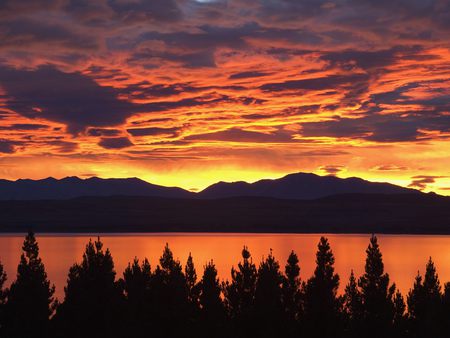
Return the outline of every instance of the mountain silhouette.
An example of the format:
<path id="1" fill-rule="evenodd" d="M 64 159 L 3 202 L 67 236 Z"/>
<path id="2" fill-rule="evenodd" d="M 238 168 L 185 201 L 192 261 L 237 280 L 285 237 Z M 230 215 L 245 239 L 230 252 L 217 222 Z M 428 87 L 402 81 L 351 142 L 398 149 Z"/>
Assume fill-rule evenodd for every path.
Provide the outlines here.
<path id="1" fill-rule="evenodd" d="M 268 179 L 261 180 L 254 183 L 240 182 L 227 183 L 221 182 L 212 185 L 199 193 L 195 193 L 176 187 L 168 187 L 152 184 L 137 178 L 115 179 L 103 179 L 95 177 L 84 179 L 76 177 L 67 177 L 59 180 L 51 177 L 40 180 L 21 179 L 14 181 L 0 180 L 0 200 L 58 200 L 89 196 L 94 197 L 121 196 L 153 197 L 189 199 L 199 198 L 204 199 L 213 199 L 233 197 L 263 197 L 283 199 L 298 199 L 309 200 L 341 194 L 421 194 L 417 190 L 405 188 L 386 183 L 376 183 L 353 177 L 345 179 L 329 176 L 320 176 L 308 173 L 294 173 L 281 178 L 272 180 Z"/>
<path id="2" fill-rule="evenodd" d="M 192 197 L 192 193 L 183 189 L 175 187 L 166 187 L 152 184 L 137 178 L 115 179 L 103 179 L 95 177 L 85 179 L 81 179 L 77 177 L 67 177 L 59 180 L 50 177 L 45 179 L 39 180 L 21 179 L 14 181 L 0 180 L 0 200 L 42 200 L 46 199 L 51 200 L 68 199 L 85 196 L 138 196 L 176 198 L 187 198 Z"/>
<path id="3" fill-rule="evenodd" d="M 232 183 L 220 182 L 210 186 L 198 194 L 204 198 L 222 198 L 243 196 L 252 197 L 267 197 L 285 199 L 315 199 L 340 194 L 388 194 L 421 193 L 417 190 L 405 188 L 387 183 L 379 183 L 371 182 L 355 177 L 343 179 L 333 176 L 320 176 L 309 173 L 294 173 L 281 178 L 272 180 L 268 179 L 261 180 L 251 184 L 244 182 L 236 182 Z"/>

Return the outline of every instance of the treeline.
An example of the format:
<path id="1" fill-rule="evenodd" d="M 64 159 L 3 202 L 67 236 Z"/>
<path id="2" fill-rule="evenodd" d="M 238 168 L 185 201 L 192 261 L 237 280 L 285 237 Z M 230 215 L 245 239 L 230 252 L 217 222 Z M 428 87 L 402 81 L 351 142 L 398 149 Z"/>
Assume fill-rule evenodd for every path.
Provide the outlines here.
<path id="1" fill-rule="evenodd" d="M 368 247 L 364 274 L 358 278 L 352 272 L 343 295 L 338 294 L 340 279 L 334 270 L 334 256 L 327 239 L 322 237 L 318 245 L 315 271 L 309 279 L 301 281 L 299 261 L 295 252 L 291 253 L 283 269 L 271 252 L 258 266 L 253 261 L 248 248 L 244 247 L 241 260 L 231 272 L 231 280 L 220 283 L 213 260 L 203 266 L 202 276 L 198 275 L 190 254 L 184 268 L 166 245 L 157 266 L 152 268 L 148 260 L 135 260 L 128 265 L 121 278 L 117 278 L 111 253 L 104 249 L 100 239 L 87 244 L 81 263 L 72 265 L 68 275 L 64 301 L 60 302 L 54 298 L 55 289 L 48 280 L 34 234 L 29 233 L 25 239 L 16 278 L 7 290 L 4 286 L 7 277 L 0 263 L 0 337 L 12 338 L 51 337 L 289 337 L 323 338 L 352 337 L 386 338 L 393 337 L 442 338 L 450 336 L 450 282 L 441 287 L 433 261 L 429 258 L 424 276 L 418 274 L 412 287 L 405 299 L 391 282 L 385 271 L 377 238 L 372 236 Z"/>

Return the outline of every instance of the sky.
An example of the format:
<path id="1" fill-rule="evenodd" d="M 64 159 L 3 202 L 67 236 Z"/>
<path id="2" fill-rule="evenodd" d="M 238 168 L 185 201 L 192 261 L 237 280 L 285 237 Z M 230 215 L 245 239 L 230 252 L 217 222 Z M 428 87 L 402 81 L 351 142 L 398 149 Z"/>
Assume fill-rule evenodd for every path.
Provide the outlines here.
<path id="1" fill-rule="evenodd" d="M 182 187 L 196 192 L 217 181 L 254 181 L 300 171 L 342 177 L 356 176 L 373 181 L 383 181 L 450 196 L 450 1 L 444 0 L 121 0 L 0 0 L 0 178 L 10 179 L 76 176 L 83 177 L 138 177 L 156 184 Z"/>

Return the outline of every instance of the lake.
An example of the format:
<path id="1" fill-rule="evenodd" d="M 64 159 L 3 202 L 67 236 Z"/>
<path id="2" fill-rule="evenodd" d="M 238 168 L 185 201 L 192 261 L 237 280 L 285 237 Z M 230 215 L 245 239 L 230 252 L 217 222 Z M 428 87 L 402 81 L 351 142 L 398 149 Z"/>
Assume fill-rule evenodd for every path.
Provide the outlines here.
<path id="1" fill-rule="evenodd" d="M 213 258 L 221 279 L 229 279 L 231 266 L 236 266 L 241 258 L 241 252 L 244 245 L 248 246 L 255 263 L 259 264 L 262 258 L 272 249 L 283 270 L 289 253 L 293 250 L 299 255 L 302 281 L 309 278 L 315 267 L 315 255 L 318 241 L 322 234 L 221 234 L 154 233 L 150 234 L 100 234 L 105 248 L 109 248 L 114 259 L 117 277 L 121 277 L 126 266 L 135 256 L 141 259 L 145 257 L 149 259 L 153 269 L 156 265 L 166 243 L 168 243 L 174 254 L 184 265 L 190 252 L 192 253 L 199 277 L 201 277 L 204 264 Z M 441 283 L 450 281 L 450 236 L 408 235 L 378 235 L 379 241 L 385 265 L 385 269 L 404 295 L 410 289 L 419 270 L 423 274 L 427 260 L 431 256 L 435 262 Z M 56 285 L 56 294 L 59 299 L 63 299 L 68 270 L 73 263 L 80 262 L 86 244 L 90 238 L 95 239 L 98 234 L 37 234 L 41 255 L 51 282 Z M 351 270 L 358 276 L 364 272 L 365 252 L 371 235 L 324 234 L 329 240 L 336 259 L 335 268 L 341 278 L 340 290 L 343 291 Z M 8 275 L 8 284 L 14 279 L 24 236 L 23 234 L 1 234 L 0 239 L 0 259 Z"/>

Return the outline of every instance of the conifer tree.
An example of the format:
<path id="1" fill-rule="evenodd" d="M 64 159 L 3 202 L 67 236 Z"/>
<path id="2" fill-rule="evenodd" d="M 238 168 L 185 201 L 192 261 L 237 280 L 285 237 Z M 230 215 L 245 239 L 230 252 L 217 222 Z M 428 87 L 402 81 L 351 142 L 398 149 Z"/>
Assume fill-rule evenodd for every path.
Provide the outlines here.
<path id="1" fill-rule="evenodd" d="M 257 333 L 259 337 L 273 337 L 281 333 L 281 330 L 285 328 L 282 325 L 283 312 L 282 301 L 282 289 L 283 277 L 280 271 L 278 263 L 270 250 L 268 257 L 262 261 L 259 267 L 255 289 L 255 310 L 256 318 L 259 324 L 257 327 Z"/>
<path id="2" fill-rule="evenodd" d="M 187 334 L 193 335 L 193 328 L 190 319 L 190 307 L 188 297 L 188 288 L 186 278 L 179 260 L 174 259 L 172 252 L 167 243 L 159 260 L 160 265 L 156 268 L 152 278 L 151 297 L 154 302 L 155 311 L 153 313 L 154 321 L 159 324 L 155 326 L 153 333 L 156 337 L 180 337 Z"/>
<path id="3" fill-rule="evenodd" d="M 352 270 L 350 275 L 348 284 L 347 284 L 343 298 L 344 306 L 344 312 L 346 319 L 346 337 L 359 337 L 361 333 L 360 328 L 361 324 L 362 310 L 361 296 L 353 270 Z"/>
<path id="4" fill-rule="evenodd" d="M 231 282 L 227 282 L 224 286 L 225 294 L 225 301 L 231 318 L 239 335 L 249 336 L 253 330 L 254 322 L 254 300 L 257 275 L 256 267 L 252 260 L 251 255 L 247 247 L 245 245 L 242 251 L 242 262 L 239 262 L 237 271 L 233 266 L 231 273 Z"/>
<path id="5" fill-rule="evenodd" d="M 422 277 L 418 274 L 413 288 L 408 295 L 408 304 L 412 335 L 419 337 L 426 336 L 441 337 L 440 333 L 442 306 L 442 299 L 441 288 L 436 269 L 432 260 L 431 257 L 427 263 L 425 276 L 422 282 Z"/>
<path id="6" fill-rule="evenodd" d="M 116 274 L 112 257 L 108 249 L 104 252 L 102 243 L 99 238 L 94 243 L 90 240 L 86 247 L 81 263 L 73 265 L 70 269 L 65 290 L 65 298 L 58 310 L 55 320 L 60 331 L 60 335 L 66 337 L 94 337 L 102 336 L 115 337 L 120 335 L 120 324 L 123 318 L 123 292 L 120 283 L 115 281 Z"/>
<path id="7" fill-rule="evenodd" d="M 124 275 L 123 282 L 124 290 L 128 301 L 132 303 L 140 303 L 147 297 L 147 293 L 150 287 L 151 279 L 152 276 L 150 262 L 145 258 L 142 263 L 143 264 L 139 264 L 139 260 L 135 258 L 132 263 L 133 264 L 129 263 L 123 274 Z"/>
<path id="8" fill-rule="evenodd" d="M 302 316 L 303 312 L 301 298 L 301 285 L 299 259 L 293 250 L 289 255 L 285 269 L 285 277 L 283 278 L 282 293 L 282 303 L 285 315 L 286 335 L 289 337 L 293 337 L 298 335 L 298 327 L 297 323 L 299 318 Z"/>
<path id="9" fill-rule="evenodd" d="M 202 279 L 199 283 L 198 288 L 200 292 L 199 298 L 201 309 L 201 321 L 200 326 L 203 337 L 212 337 L 210 336 L 218 337 L 222 336 L 225 337 L 226 312 L 221 297 L 221 288 L 217 274 L 217 270 L 212 260 L 204 266 L 204 271 Z"/>
<path id="10" fill-rule="evenodd" d="M 365 272 L 359 280 L 359 285 L 361 292 L 361 298 L 363 306 L 362 317 L 362 323 L 364 326 L 365 335 L 368 337 L 379 337 L 391 334 L 394 315 L 393 297 L 395 292 L 395 285 L 389 287 L 389 275 L 384 272 L 384 265 L 376 236 L 372 235 L 369 245 L 366 251 L 367 256 L 365 266 Z"/>
<path id="11" fill-rule="evenodd" d="M 308 336 L 325 338 L 338 336 L 341 329 L 341 320 L 340 316 L 341 306 L 341 301 L 337 296 L 337 292 L 339 285 L 339 276 L 334 273 L 334 256 L 327 239 L 321 236 L 316 257 L 316 267 L 313 275 L 308 281 L 306 285 L 305 296 L 305 313 L 304 318 L 307 334 Z"/>
<path id="12" fill-rule="evenodd" d="M 198 294 L 197 279 L 197 275 L 195 267 L 191 253 L 189 253 L 189 254 L 186 265 L 185 266 L 185 271 L 186 281 L 188 292 L 188 296 L 189 302 L 195 306 L 197 305 L 199 296 Z"/>
<path id="13" fill-rule="evenodd" d="M 153 310 L 151 306 L 150 289 L 152 280 L 151 267 L 149 261 L 145 258 L 140 265 L 138 258 L 134 258 L 133 264 L 129 263 L 123 274 L 124 277 L 122 281 L 126 297 L 126 307 L 127 311 L 126 315 L 127 321 L 127 334 L 134 337 L 145 337 L 148 335 L 148 331 L 152 329 L 153 319 L 151 315 Z"/>
<path id="14" fill-rule="evenodd" d="M 403 297 L 399 290 L 397 290 L 394 296 L 393 301 L 394 311 L 393 326 L 393 330 L 392 337 L 398 338 L 407 337 L 407 322 L 406 305 Z"/>
<path id="15" fill-rule="evenodd" d="M 23 250 L 17 270 L 17 278 L 12 284 L 8 293 L 8 297 L 5 309 L 5 337 L 42 337 L 48 334 L 49 322 L 49 318 L 54 311 L 55 303 L 53 298 L 55 287 L 51 286 L 46 274 L 44 265 L 39 255 L 39 246 L 33 233 L 29 232 L 24 241 L 22 249 Z"/>
<path id="16" fill-rule="evenodd" d="M 444 286 L 444 291 L 442 301 L 443 302 L 442 307 L 442 312 L 441 321 L 442 325 L 441 332 L 450 332 L 450 319 L 449 321 L 450 315 L 450 282 L 447 282 Z"/>
<path id="17" fill-rule="evenodd" d="M 4 324 L 4 310 L 7 292 L 8 291 L 4 289 L 4 285 L 7 279 L 7 276 L 3 266 L 0 261 L 0 336 L 4 336 L 3 332 Z"/>

